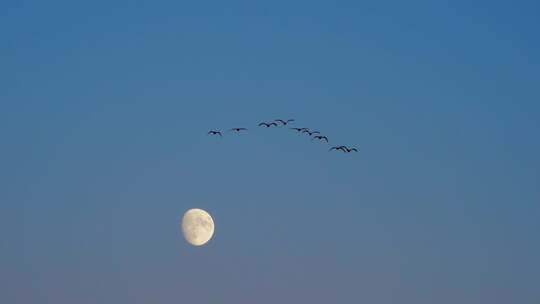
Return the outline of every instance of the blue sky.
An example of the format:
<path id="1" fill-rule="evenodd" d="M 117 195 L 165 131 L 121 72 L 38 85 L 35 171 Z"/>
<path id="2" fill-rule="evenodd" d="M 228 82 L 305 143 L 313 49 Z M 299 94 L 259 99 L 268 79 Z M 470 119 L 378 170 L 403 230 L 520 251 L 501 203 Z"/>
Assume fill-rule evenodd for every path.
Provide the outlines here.
<path id="1" fill-rule="evenodd" d="M 454 1 L 450 4 L 427 1 L 286 1 L 261 4 L 245 1 L 212 2 L 152 1 L 95 1 L 84 3 L 68 1 L 10 1 L 0 4 L 0 83 L 0 133 L 2 151 L 0 155 L 1 302 L 11 303 L 365 303 L 537 303 L 540 299 L 537 283 L 540 278 L 540 193 L 539 56 L 540 5 L 534 1 Z M 189 247 L 179 232 L 179 221 L 184 211 L 195 206 L 210 211 L 216 223 L 216 234 L 210 243 L 200 248 Z M 296 126 L 316 128 L 329 137 L 331 143 L 357 146 L 361 152 L 351 155 L 328 152 L 328 145 L 315 143 L 286 129 L 259 129 L 258 122 L 278 118 L 296 118 Z M 247 134 L 219 139 L 206 136 L 208 129 L 226 129 L 237 126 L 251 128 Z"/>

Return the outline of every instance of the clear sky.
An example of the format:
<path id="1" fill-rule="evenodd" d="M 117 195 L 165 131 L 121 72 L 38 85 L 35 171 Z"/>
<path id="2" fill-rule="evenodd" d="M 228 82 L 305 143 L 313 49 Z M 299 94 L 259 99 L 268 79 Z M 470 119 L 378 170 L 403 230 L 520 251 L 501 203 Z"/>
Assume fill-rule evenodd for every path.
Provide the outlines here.
<path id="1" fill-rule="evenodd" d="M 310 303 L 499 304 L 540 302 L 540 135 L 540 3 L 536 1 L 88 1 L 5 1 L 0 3 L 0 303 L 235 303 Z M 217 233 L 205 247 L 190 247 L 179 232 L 181 214 L 193 206 L 208 210 L 214 217 Z M 330 144 L 353 145 L 361 151 L 355 154 L 328 153 L 328 145 L 314 143 L 288 129 L 259 129 L 257 123 L 278 118 L 296 118 L 296 126 L 316 128 L 330 138 Z M 225 129 L 238 126 L 251 128 L 244 136 L 206 137 L 209 128 Z"/>

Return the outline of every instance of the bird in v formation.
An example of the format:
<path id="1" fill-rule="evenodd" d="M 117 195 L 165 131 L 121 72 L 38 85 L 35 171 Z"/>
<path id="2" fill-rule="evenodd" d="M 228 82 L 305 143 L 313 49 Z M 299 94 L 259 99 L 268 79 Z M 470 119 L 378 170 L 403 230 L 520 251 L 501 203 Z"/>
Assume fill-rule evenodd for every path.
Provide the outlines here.
<path id="1" fill-rule="evenodd" d="M 314 134 L 320 134 L 320 132 L 318 131 L 311 131 L 308 129 L 303 130 L 301 133 L 306 133 L 310 136 L 312 136 Z"/>
<path id="2" fill-rule="evenodd" d="M 345 146 L 333 146 L 335 147 L 331 147 L 329 150 L 329 151 L 336 150 L 336 151 L 340 150 L 344 152 L 347 151 L 343 149 L 345 149 Z"/>
<path id="3" fill-rule="evenodd" d="M 296 120 L 294 119 L 283 120 L 281 119 L 277 119 L 273 121 L 279 122 L 283 125 L 287 125 L 288 123 L 293 122 Z"/>
<path id="4" fill-rule="evenodd" d="M 317 135 L 319 136 L 314 136 L 312 139 L 312 140 L 317 139 L 321 141 L 323 140 L 327 142 L 327 143 L 329 142 L 327 137 L 325 136 Z"/>
<path id="5" fill-rule="evenodd" d="M 260 122 L 258 126 L 265 126 L 267 128 L 272 126 L 276 126 L 276 127 L 278 126 L 276 122 L 272 122 L 268 123 L 264 122 Z"/>
<path id="6" fill-rule="evenodd" d="M 222 137 L 222 135 L 221 131 L 211 130 L 206 134 L 211 135 L 220 135 L 218 136 Z"/>
<path id="7" fill-rule="evenodd" d="M 228 130 L 230 131 L 239 132 L 243 131 L 247 131 L 249 129 L 245 128 L 242 128 L 243 127 L 239 128 L 232 128 Z"/>
<path id="8" fill-rule="evenodd" d="M 356 148 L 352 148 L 345 146 L 335 146 L 331 148 L 330 147 L 329 151 L 335 150 L 337 151 L 341 151 L 345 153 L 349 153 L 353 151 L 355 152 L 359 152 L 358 151 Z"/>

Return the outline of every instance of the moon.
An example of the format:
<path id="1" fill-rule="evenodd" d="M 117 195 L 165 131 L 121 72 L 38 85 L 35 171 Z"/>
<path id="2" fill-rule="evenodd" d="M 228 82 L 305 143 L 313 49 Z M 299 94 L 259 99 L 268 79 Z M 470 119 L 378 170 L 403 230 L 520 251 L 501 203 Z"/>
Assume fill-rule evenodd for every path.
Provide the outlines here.
<path id="1" fill-rule="evenodd" d="M 195 208 L 186 211 L 182 219 L 181 228 L 183 235 L 187 242 L 194 246 L 201 246 L 207 243 L 212 237 L 214 233 L 214 222 L 212 218 L 209 213 L 204 210 Z"/>

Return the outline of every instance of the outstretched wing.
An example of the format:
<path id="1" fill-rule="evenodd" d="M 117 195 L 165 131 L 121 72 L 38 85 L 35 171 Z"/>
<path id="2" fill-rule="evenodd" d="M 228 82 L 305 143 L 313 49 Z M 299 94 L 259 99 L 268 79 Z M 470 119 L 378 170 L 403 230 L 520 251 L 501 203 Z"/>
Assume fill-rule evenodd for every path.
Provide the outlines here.
<path id="1" fill-rule="evenodd" d="M 282 123 L 284 126 L 286 123 L 284 120 L 280 119 L 276 119 L 275 121 Z"/>
<path id="2" fill-rule="evenodd" d="M 272 122 L 268 124 L 269 126 L 272 125 L 277 126 L 277 123 L 273 122 Z"/>
<path id="3" fill-rule="evenodd" d="M 325 136 L 321 136 L 319 138 L 322 140 L 326 140 L 324 141 L 328 142 L 328 138 Z"/>

